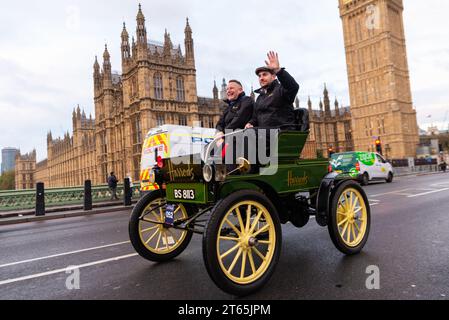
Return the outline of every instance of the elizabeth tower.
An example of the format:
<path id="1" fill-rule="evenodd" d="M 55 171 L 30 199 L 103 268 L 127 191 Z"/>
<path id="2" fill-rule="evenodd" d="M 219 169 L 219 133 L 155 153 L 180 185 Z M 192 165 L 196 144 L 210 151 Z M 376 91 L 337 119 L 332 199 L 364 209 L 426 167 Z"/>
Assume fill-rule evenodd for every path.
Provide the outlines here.
<path id="1" fill-rule="evenodd" d="M 394 159 L 410 157 L 415 157 L 417 145 L 419 141 L 416 112 L 413 107 L 406 49 L 406 45 L 402 14 L 403 10 L 403 0 L 339 0 L 340 13 L 343 25 L 353 124 L 353 136 L 356 151 L 375 151 L 375 140 L 380 137 L 384 155 Z"/>

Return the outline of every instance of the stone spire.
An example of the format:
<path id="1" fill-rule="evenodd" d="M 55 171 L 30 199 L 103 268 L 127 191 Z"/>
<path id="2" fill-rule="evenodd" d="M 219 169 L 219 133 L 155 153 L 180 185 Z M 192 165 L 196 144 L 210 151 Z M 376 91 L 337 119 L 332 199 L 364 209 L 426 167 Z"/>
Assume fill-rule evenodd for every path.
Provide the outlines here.
<path id="1" fill-rule="evenodd" d="M 126 29 L 126 25 L 127 24 L 123 23 L 123 28 L 121 36 L 122 44 L 121 42 L 122 60 L 122 64 L 125 64 L 127 61 L 131 56 L 130 46 L 129 41 L 129 35 Z"/>
<path id="2" fill-rule="evenodd" d="M 214 81 L 213 94 L 213 98 L 214 100 L 218 100 L 219 99 L 218 90 L 215 79 Z"/>
<path id="3" fill-rule="evenodd" d="M 227 98 L 227 85 L 226 80 L 224 77 L 223 79 L 221 91 L 221 98 L 222 100 L 226 100 Z"/>
<path id="4" fill-rule="evenodd" d="M 320 104 L 319 102 L 320 112 L 320 117 L 323 117 L 324 115 L 324 113 L 323 106 L 324 108 L 322 100 L 320 97 Z"/>
<path id="5" fill-rule="evenodd" d="M 98 62 L 97 56 L 95 56 L 95 60 L 93 68 L 94 68 L 93 79 L 94 77 L 94 90 L 95 96 L 98 94 L 101 87 L 101 79 L 100 66 Z"/>
<path id="6" fill-rule="evenodd" d="M 329 92 L 328 92 L 326 84 L 324 84 L 324 89 L 323 93 L 324 97 L 324 102 L 325 114 L 327 117 L 331 117 L 330 101 L 329 96 Z"/>
<path id="7" fill-rule="evenodd" d="M 103 64 L 103 86 L 106 88 L 108 88 L 112 86 L 112 69 L 110 59 L 110 55 L 108 51 L 107 44 L 105 46 L 105 50 L 103 56 L 104 61 Z"/>
<path id="8" fill-rule="evenodd" d="M 147 53 L 148 43 L 147 32 L 145 24 L 145 18 L 142 11 L 141 4 L 139 4 L 139 8 L 138 13 L 136 18 L 137 24 L 136 30 L 137 40 L 137 53 L 138 59 L 143 59 L 147 56 L 148 52 Z"/>
<path id="9" fill-rule="evenodd" d="M 171 55 L 171 51 L 173 48 L 173 46 L 170 35 L 167 31 L 167 29 L 165 29 L 164 40 L 164 56 L 166 57 L 170 57 Z"/>
<path id="10" fill-rule="evenodd" d="M 194 43 L 192 35 L 192 30 L 189 23 L 189 19 L 187 17 L 186 21 L 185 34 L 185 51 L 186 61 L 187 65 L 194 67 L 196 65 L 195 64 Z"/>
<path id="11" fill-rule="evenodd" d="M 335 107 L 336 116 L 337 118 L 340 114 L 339 113 L 339 103 L 336 96 L 335 99 L 334 105 Z"/>

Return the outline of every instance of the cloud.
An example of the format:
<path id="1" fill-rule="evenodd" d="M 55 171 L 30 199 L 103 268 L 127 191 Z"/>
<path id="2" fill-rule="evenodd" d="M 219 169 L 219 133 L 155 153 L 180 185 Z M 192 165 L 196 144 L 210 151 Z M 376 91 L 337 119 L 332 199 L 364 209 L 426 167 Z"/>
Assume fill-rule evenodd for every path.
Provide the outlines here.
<path id="1" fill-rule="evenodd" d="M 46 134 L 49 129 L 56 126 L 57 121 L 64 118 L 66 115 L 62 108 L 58 106 L 56 101 L 65 99 L 67 93 L 56 88 L 46 84 L 39 76 L 24 69 L 12 62 L 4 59 L 0 59 L 0 69 L 8 73 L 8 78 L 0 77 L 0 126 L 1 130 L 0 139 L 0 146 L 16 146 L 27 152 L 35 147 L 41 151 L 46 151 Z M 61 124 L 58 129 L 63 130 L 63 125 Z M 70 123 L 70 118 L 68 123 L 64 120 L 64 124 Z"/>
<path id="2" fill-rule="evenodd" d="M 120 34 L 124 20 L 131 35 L 135 33 L 137 8 L 139 1 L 105 0 L 96 1 L 78 0 L 66 1 L 45 0 L 37 2 L 29 1 L 25 11 L 21 2 L 3 3 L 0 15 L 0 41 L 3 49 L 0 53 L 0 146 L 18 146 L 25 152 L 37 148 L 39 159 L 46 156 L 46 132 L 51 129 L 56 137 L 71 129 L 71 110 L 78 104 L 89 113 L 93 111 L 92 65 L 96 54 L 101 59 L 105 42 L 109 46 L 114 70 L 120 70 Z M 211 97 L 214 78 L 219 86 L 223 77 L 240 79 L 248 90 L 259 85 L 254 73 L 255 68 L 264 63 L 267 50 L 278 50 L 283 64 L 295 77 L 301 85 L 299 96 L 303 107 L 310 95 L 316 108 L 326 82 L 332 99 L 336 96 L 343 105 L 349 105 L 348 86 L 342 30 L 337 1 L 322 0 L 308 1 L 285 0 L 276 2 L 265 0 L 229 1 L 174 0 L 170 1 L 142 1 L 149 37 L 162 42 L 165 28 L 171 33 L 173 44 L 184 46 L 185 18 L 189 16 L 194 35 L 197 69 L 198 95 Z M 404 1 L 405 9 L 404 17 L 412 91 L 419 122 L 425 125 L 428 121 L 425 117 L 431 112 L 433 119 L 442 121 L 449 106 L 449 58 L 449 31 L 445 15 L 449 10 L 449 2 L 440 0 Z"/>

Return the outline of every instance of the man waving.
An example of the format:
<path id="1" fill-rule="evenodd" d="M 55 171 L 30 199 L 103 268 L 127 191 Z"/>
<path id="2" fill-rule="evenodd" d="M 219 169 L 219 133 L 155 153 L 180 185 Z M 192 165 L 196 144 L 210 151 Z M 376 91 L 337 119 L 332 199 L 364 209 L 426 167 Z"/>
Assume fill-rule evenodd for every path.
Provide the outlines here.
<path id="1" fill-rule="evenodd" d="M 260 88 L 254 92 L 260 94 L 255 104 L 253 116 L 246 128 L 258 127 L 263 128 L 277 128 L 281 127 L 286 130 L 290 129 L 294 130 L 295 118 L 293 105 L 297 94 L 299 90 L 299 85 L 295 80 L 285 69 L 280 67 L 279 57 L 277 53 L 270 51 L 268 54 L 268 59 L 265 67 L 261 67 L 256 70 L 256 74 L 259 78 Z M 292 125 L 290 128 L 288 125 Z"/>

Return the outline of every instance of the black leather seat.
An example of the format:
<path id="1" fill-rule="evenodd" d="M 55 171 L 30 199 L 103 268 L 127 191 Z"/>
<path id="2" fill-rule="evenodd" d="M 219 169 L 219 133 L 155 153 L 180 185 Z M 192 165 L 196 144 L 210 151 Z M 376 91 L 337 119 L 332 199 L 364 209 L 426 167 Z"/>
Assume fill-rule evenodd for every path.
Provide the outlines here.
<path id="1" fill-rule="evenodd" d="M 307 109 L 299 108 L 301 109 L 296 109 L 294 110 L 295 116 L 295 123 L 297 126 L 297 130 L 303 132 L 308 132 L 310 129 L 310 124 L 309 113 L 308 109 Z"/>

